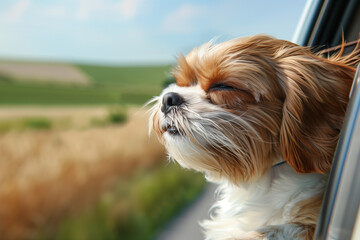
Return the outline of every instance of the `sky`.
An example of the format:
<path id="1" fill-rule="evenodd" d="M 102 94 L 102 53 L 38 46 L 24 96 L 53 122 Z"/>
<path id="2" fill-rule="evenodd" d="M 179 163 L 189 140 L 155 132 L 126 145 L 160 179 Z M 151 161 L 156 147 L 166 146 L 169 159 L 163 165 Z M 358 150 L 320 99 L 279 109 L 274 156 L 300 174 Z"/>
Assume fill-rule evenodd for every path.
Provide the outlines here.
<path id="1" fill-rule="evenodd" d="M 0 59 L 7 59 L 80 62 L 85 63 L 120 64 L 161 64 L 174 62 L 176 54 L 185 54 L 195 47 L 215 38 L 219 42 L 238 37 L 242 37 L 262 33 L 291 41 L 307 0 L 297 0 L 293 1 L 285 0 L 196 0 L 191 1 L 165 0 L 0 0 Z"/>

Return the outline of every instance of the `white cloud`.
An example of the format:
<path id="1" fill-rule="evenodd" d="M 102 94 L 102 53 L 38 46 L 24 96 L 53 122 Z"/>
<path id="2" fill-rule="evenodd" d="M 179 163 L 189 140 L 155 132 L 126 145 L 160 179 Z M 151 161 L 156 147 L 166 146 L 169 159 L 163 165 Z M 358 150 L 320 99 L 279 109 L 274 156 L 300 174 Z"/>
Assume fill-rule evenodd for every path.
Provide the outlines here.
<path id="1" fill-rule="evenodd" d="M 89 19 L 92 19 L 96 17 L 111 17 L 120 19 L 125 20 L 129 20 L 133 19 L 137 14 L 138 16 L 139 7 L 143 0 L 123 0 L 119 2 L 114 2 L 106 0 L 78 0 L 79 6 L 75 17 L 79 20 L 85 21 Z"/>
<path id="2" fill-rule="evenodd" d="M 83 21 L 88 19 L 89 17 L 89 16 L 93 10 L 94 5 L 98 5 L 99 3 L 99 1 L 93 0 L 79 0 L 79 6 L 78 10 L 76 14 L 76 18 L 79 20 L 83 20 Z M 96 8 L 95 9 L 96 11 Z"/>
<path id="3" fill-rule="evenodd" d="M 63 7 L 65 6 L 51 6 L 47 8 L 45 8 L 42 12 L 45 16 L 54 17 L 62 17 L 66 16 L 67 8 Z"/>
<path id="4" fill-rule="evenodd" d="M 13 5 L 11 7 L 4 15 L 2 20 L 7 23 L 11 23 L 18 22 L 23 16 L 25 12 L 29 7 L 31 2 L 29 1 L 31 0 L 20 0 Z"/>
<path id="5" fill-rule="evenodd" d="M 205 12 L 205 8 L 201 6 L 188 4 L 184 4 L 186 5 L 183 5 L 175 11 L 166 16 L 164 20 L 163 26 L 165 31 L 173 33 L 188 33 L 192 32 L 194 24 L 196 18 L 201 15 Z"/>
<path id="6" fill-rule="evenodd" d="M 121 15 L 124 20 L 129 20 L 134 18 L 137 14 L 139 7 L 140 3 L 141 5 L 141 0 L 123 0 L 123 1 L 119 3 L 116 7 L 116 9 Z"/>

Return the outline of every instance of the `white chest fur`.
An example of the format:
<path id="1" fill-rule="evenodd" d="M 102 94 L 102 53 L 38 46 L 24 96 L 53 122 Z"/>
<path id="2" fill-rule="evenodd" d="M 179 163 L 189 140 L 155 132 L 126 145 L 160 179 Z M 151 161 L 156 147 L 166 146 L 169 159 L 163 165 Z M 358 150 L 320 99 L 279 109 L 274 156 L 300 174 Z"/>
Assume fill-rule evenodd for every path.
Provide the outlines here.
<path id="1" fill-rule="evenodd" d="M 296 204 L 323 192 L 326 184 L 326 176 L 314 173 L 308 174 L 303 174 L 297 173 L 287 164 L 283 164 L 272 168 L 257 181 L 237 186 L 230 183 L 222 183 L 217 190 L 218 200 L 213 206 L 213 213 L 210 220 L 203 221 L 202 225 L 206 231 L 207 240 L 214 239 L 218 240 L 236 238 L 246 233 L 268 225 L 276 225 L 290 223 L 292 218 L 291 211 Z"/>

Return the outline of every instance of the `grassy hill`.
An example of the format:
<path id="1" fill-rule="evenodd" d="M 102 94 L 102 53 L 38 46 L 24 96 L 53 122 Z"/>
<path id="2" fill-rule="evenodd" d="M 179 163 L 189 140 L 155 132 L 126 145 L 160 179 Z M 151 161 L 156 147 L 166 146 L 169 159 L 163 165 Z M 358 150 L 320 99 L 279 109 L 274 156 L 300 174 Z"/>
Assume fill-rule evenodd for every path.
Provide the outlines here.
<path id="1" fill-rule="evenodd" d="M 6 76 L 0 73 L 0 105 L 34 105 L 83 105 L 106 104 L 135 104 L 140 105 L 144 103 L 152 97 L 160 93 L 162 84 L 166 78 L 166 76 L 170 69 L 170 66 L 156 66 L 126 67 L 106 66 L 84 65 L 73 65 L 90 78 L 90 84 L 86 85 L 72 84 L 64 79 L 64 83 L 44 82 L 39 82 L 32 79 L 28 81 L 15 81 L 12 77 Z M 50 66 L 54 67 L 53 62 Z"/>

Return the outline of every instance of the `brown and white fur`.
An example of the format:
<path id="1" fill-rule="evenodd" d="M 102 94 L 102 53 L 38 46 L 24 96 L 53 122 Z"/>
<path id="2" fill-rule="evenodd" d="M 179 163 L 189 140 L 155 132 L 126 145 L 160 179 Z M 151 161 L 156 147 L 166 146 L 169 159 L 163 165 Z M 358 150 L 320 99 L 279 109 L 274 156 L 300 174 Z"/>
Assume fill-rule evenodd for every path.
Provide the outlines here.
<path id="1" fill-rule="evenodd" d="M 173 72 L 176 82 L 165 89 L 152 102 L 156 102 L 151 111 L 150 125 L 166 148 L 170 157 L 178 162 L 181 166 L 203 172 L 208 180 L 219 184 L 218 193 L 218 200 L 213 207 L 212 219 L 202 222 L 206 240 L 239 239 L 312 239 L 320 208 L 326 180 L 326 174 L 329 170 L 346 109 L 355 69 L 352 67 L 358 60 L 356 51 L 343 58 L 340 53 L 327 59 L 312 53 L 309 49 L 284 40 L 280 40 L 267 36 L 257 35 L 251 37 L 236 39 L 219 44 L 207 43 L 191 51 L 186 57 L 182 56 L 178 57 L 178 65 Z M 272 166 L 284 160 L 285 164 Z"/>

